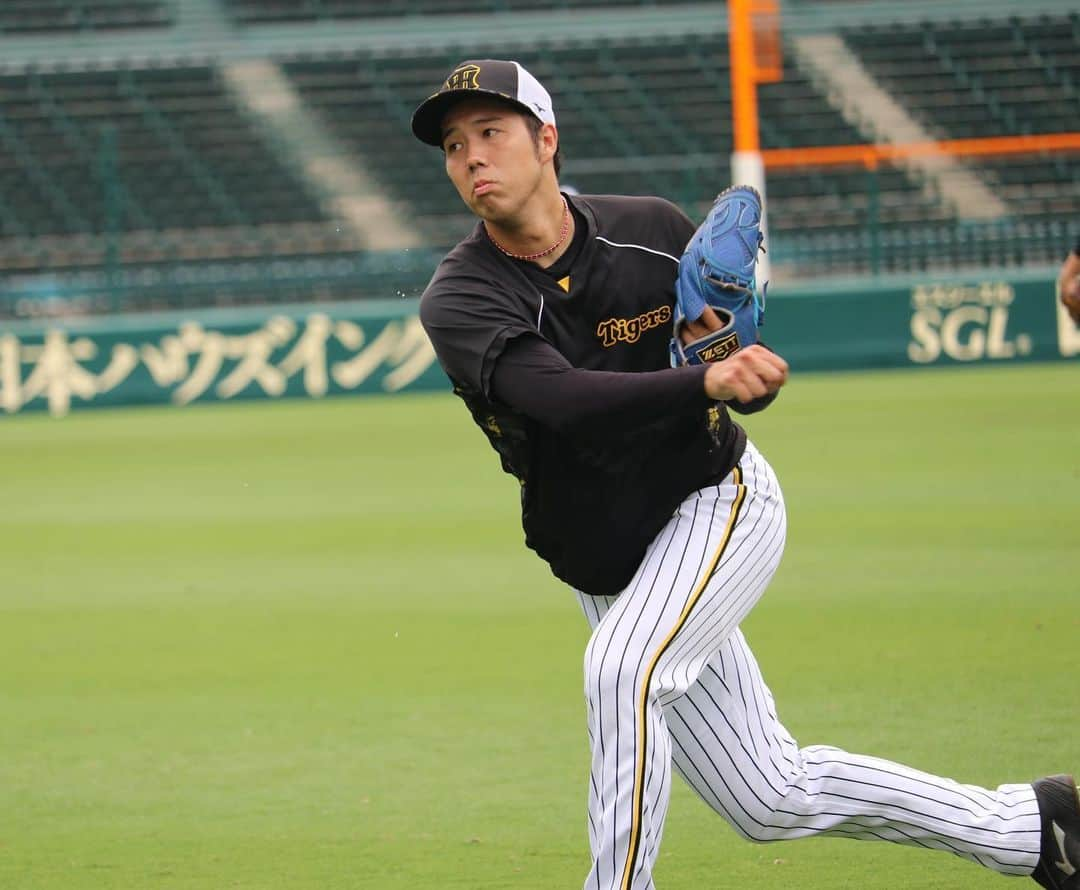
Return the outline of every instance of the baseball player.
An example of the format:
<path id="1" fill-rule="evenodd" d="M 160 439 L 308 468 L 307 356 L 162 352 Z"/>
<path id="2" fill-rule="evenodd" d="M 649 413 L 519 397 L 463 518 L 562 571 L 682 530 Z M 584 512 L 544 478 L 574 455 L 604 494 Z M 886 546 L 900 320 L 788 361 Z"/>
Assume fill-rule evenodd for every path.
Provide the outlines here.
<path id="1" fill-rule="evenodd" d="M 723 193 L 701 230 L 673 205 L 656 197 L 567 195 L 559 189 L 560 154 L 552 99 L 540 83 L 515 61 L 478 60 L 461 63 L 413 115 L 412 131 L 422 141 L 443 150 L 447 175 L 479 223 L 442 261 L 422 297 L 420 315 L 444 370 L 508 473 L 520 480 L 524 540 L 574 592 L 593 631 L 584 658 L 588 730 L 592 753 L 587 822 L 593 864 L 583 885 L 590 890 L 652 889 L 673 768 L 706 802 L 748 840 L 769 841 L 819 834 L 894 842 L 948 851 L 1004 874 L 1032 876 L 1047 889 L 1080 890 L 1080 802 L 1071 776 L 983 789 L 831 747 L 800 748 L 785 729 L 739 624 L 761 597 L 779 562 L 785 539 L 785 505 L 774 471 L 730 415 L 768 408 L 788 377 L 784 359 L 742 334 L 731 340 L 729 312 L 675 287 L 700 276 L 679 264 L 697 243 L 735 260 L 720 289 L 754 295 L 753 267 L 758 246 L 756 195 L 744 188 Z M 694 356 L 716 359 L 672 367 L 668 357 L 721 332 L 725 337 Z"/>

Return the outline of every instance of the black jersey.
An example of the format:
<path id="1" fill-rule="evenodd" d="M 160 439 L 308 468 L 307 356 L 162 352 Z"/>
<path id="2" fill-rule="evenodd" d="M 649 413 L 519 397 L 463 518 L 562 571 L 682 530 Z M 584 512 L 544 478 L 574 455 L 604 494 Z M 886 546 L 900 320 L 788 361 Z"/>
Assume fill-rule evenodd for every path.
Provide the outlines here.
<path id="1" fill-rule="evenodd" d="M 670 370 L 669 353 L 678 260 L 696 227 L 676 206 L 658 197 L 570 196 L 578 227 L 572 248 L 549 270 L 508 258 L 491 243 L 482 223 L 444 258 L 421 299 L 420 316 L 444 370 L 501 459 L 503 468 L 522 484 L 522 518 L 527 544 L 548 562 L 556 576 L 585 593 L 610 596 L 625 588 L 652 540 L 688 493 L 726 475 L 742 456 L 746 436 L 722 405 L 705 398 L 702 368 Z M 559 423 L 543 423 L 498 400 L 493 382 L 500 359 L 524 339 L 557 352 L 576 370 L 622 373 L 589 376 L 589 380 L 621 391 L 648 384 L 655 400 L 659 381 L 672 394 L 661 409 L 642 417 L 638 412 L 564 430 Z"/>

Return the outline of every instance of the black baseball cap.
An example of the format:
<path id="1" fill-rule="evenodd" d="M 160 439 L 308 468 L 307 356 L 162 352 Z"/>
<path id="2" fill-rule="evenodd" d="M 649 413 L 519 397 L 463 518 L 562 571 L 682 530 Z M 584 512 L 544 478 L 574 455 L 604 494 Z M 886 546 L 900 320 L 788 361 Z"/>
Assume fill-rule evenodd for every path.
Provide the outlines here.
<path id="1" fill-rule="evenodd" d="M 516 61 L 500 60 L 468 60 L 457 65 L 438 91 L 427 98 L 415 111 L 412 118 L 412 130 L 418 139 L 433 146 L 442 146 L 442 120 L 449 108 L 458 101 L 471 96 L 491 96 L 505 101 L 545 123 L 555 124 L 551 97 L 538 80 Z"/>

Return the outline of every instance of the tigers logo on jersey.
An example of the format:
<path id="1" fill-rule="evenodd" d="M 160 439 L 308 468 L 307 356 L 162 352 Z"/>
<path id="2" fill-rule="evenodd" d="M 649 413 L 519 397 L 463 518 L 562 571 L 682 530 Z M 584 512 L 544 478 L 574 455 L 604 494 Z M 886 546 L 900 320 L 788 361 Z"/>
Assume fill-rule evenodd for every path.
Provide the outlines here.
<path id="1" fill-rule="evenodd" d="M 638 341 L 643 333 L 671 321 L 672 317 L 672 307 L 664 305 L 633 318 L 612 318 L 601 321 L 598 325 L 596 333 L 605 348 L 610 348 L 619 342 L 634 343 Z"/>
<path id="2" fill-rule="evenodd" d="M 460 67 L 452 73 L 443 86 L 443 91 L 464 89 L 473 90 L 479 89 L 478 78 L 480 71 L 479 66 L 472 64 L 468 64 Z"/>

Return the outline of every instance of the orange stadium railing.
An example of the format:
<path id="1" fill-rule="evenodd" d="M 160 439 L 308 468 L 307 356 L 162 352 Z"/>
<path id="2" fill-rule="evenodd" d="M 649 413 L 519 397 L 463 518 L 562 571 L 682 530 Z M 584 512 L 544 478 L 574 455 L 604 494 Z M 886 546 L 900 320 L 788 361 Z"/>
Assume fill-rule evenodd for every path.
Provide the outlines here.
<path id="1" fill-rule="evenodd" d="M 881 162 L 896 162 L 911 158 L 944 155 L 955 157 L 982 157 L 1080 150 L 1080 132 L 990 137 L 892 144 L 865 144 L 764 149 L 760 152 L 766 168 L 775 170 L 808 167 L 861 165 L 872 170 Z"/>

